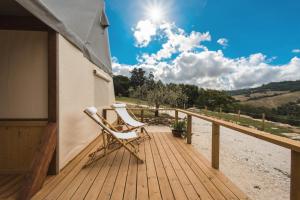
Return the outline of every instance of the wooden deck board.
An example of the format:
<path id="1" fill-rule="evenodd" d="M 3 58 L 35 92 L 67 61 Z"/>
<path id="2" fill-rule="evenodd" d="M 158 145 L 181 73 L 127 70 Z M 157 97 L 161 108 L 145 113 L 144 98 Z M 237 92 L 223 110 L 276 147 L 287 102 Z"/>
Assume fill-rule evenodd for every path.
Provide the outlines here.
<path id="1" fill-rule="evenodd" d="M 171 151 L 167 151 L 170 149 L 166 149 L 165 146 L 167 144 L 163 144 L 163 148 L 161 148 L 161 151 L 165 151 L 172 166 L 175 171 L 175 173 L 177 176 L 183 188 L 188 199 L 200 199 L 196 192 L 191 183 L 187 177 L 185 173 L 179 164 L 174 156 Z M 164 142 L 159 139 L 159 136 L 156 136 L 155 138 L 157 145 L 161 143 L 159 142 Z"/>
<path id="2" fill-rule="evenodd" d="M 189 165 L 188 165 L 174 147 L 173 149 L 168 142 L 161 137 L 160 140 L 163 144 L 164 148 L 168 154 L 174 165 L 178 170 L 176 170 L 179 175 L 177 176 L 181 177 L 180 179 L 184 188 L 189 199 L 212 199 L 212 198 L 209 193 L 203 185 L 200 180 L 196 178 L 197 176 L 191 169 Z"/>
<path id="3" fill-rule="evenodd" d="M 127 176 L 129 165 L 130 157 L 130 153 L 127 151 L 125 151 L 124 154 L 118 174 L 113 190 L 111 198 L 111 200 L 116 200 L 123 199 L 124 192 L 126 183 Z"/>
<path id="4" fill-rule="evenodd" d="M 146 200 L 149 198 L 148 191 L 148 186 L 147 173 L 147 169 L 145 164 L 140 164 L 142 165 L 138 165 L 137 190 L 137 199 L 141 199 Z M 139 148 L 140 153 L 140 157 L 144 160 L 145 160 L 145 143 L 143 142 L 140 146 L 140 150 Z"/>
<path id="5" fill-rule="evenodd" d="M 198 175 L 202 175 L 201 171 L 205 174 L 211 183 L 215 185 L 215 189 L 217 189 L 224 195 L 225 199 L 247 199 L 246 195 L 237 188 L 232 182 L 227 179 L 223 178 L 226 177 L 219 171 L 212 168 L 211 169 L 210 163 L 191 146 L 189 145 L 183 145 L 182 142 L 175 139 L 169 136 L 167 136 L 170 140 L 167 141 L 174 141 L 177 148 L 179 150 L 185 155 L 186 160 L 190 160 L 189 164 L 193 165 L 192 162 L 196 163 L 198 171 Z M 215 194 L 214 190 L 213 193 Z"/>
<path id="6" fill-rule="evenodd" d="M 64 172 L 64 176 L 59 175 L 51 179 L 33 199 L 121 199 L 205 199 L 247 199 L 247 197 L 230 181 L 219 171 L 211 168 L 207 160 L 190 145 L 186 144 L 184 140 L 173 138 L 170 133 L 151 133 L 152 139 L 144 142 L 139 146 L 140 151 L 139 156 L 145 160 L 144 164 L 138 163 L 136 159 L 127 151 L 123 148 L 98 161 L 86 168 L 82 168 L 86 161 L 87 153 L 82 157 L 75 164 L 71 164 L 73 168 L 67 167 L 68 173 Z"/>
<path id="7" fill-rule="evenodd" d="M 160 142 L 156 142 L 156 144 L 160 152 L 161 158 L 164 165 L 164 167 L 166 170 L 167 175 L 169 179 L 170 185 L 172 189 L 174 197 L 177 199 L 183 199 L 181 200 L 188 199 L 183 189 L 179 179 L 176 174 L 174 169 L 167 155 L 167 152 L 164 151 L 162 146 Z M 156 136 L 155 138 L 157 138 Z"/>
<path id="8" fill-rule="evenodd" d="M 150 140 L 150 144 L 152 151 L 153 158 L 155 166 L 159 184 L 162 198 L 165 200 L 166 199 L 174 199 L 173 193 L 167 176 L 158 151 L 155 142 L 156 144 L 156 142 L 152 133 L 152 137 L 153 139 Z"/>

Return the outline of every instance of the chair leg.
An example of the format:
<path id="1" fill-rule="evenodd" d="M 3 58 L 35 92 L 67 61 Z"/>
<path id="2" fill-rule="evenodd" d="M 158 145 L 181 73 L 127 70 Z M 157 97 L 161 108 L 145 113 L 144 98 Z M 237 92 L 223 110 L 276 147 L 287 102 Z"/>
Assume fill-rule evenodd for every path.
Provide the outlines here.
<path id="1" fill-rule="evenodd" d="M 147 130 L 146 131 L 145 127 L 141 127 L 141 133 L 144 133 L 144 137 L 148 138 L 146 139 L 151 139 L 151 137 Z"/>
<path id="2" fill-rule="evenodd" d="M 82 167 L 85 168 L 89 166 L 93 163 L 106 156 L 107 156 L 113 152 L 121 148 L 122 146 L 123 145 L 119 145 L 119 146 L 113 149 L 109 150 L 102 154 L 96 156 L 95 154 L 89 161 L 88 159 L 88 162 Z"/>

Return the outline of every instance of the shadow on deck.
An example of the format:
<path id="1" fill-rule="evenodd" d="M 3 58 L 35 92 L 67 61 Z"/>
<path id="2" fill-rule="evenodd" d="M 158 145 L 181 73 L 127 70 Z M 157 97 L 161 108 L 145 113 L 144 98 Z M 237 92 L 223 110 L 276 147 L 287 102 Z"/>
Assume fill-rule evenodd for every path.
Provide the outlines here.
<path id="1" fill-rule="evenodd" d="M 136 159 L 130 155 L 128 151 L 123 148 L 96 162 L 83 170 L 82 166 L 86 163 L 88 153 L 95 149 L 101 142 L 100 138 L 90 146 L 79 156 L 74 159 L 59 175 L 48 178 L 43 187 L 33 198 L 34 199 L 96 199 L 191 199 L 247 199 L 246 195 L 242 192 L 219 171 L 210 167 L 210 163 L 190 145 L 186 144 L 184 140 L 178 139 L 173 137 L 170 132 L 151 132 L 152 139 L 142 143 L 139 147 L 141 157 L 145 160 L 144 164 L 138 164 Z"/>

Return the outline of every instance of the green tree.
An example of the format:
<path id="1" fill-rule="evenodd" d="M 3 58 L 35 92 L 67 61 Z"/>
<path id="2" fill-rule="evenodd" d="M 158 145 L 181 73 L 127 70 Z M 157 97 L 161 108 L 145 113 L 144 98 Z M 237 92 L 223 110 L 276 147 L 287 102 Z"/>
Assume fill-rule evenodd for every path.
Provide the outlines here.
<path id="1" fill-rule="evenodd" d="M 114 87 L 115 95 L 118 96 L 123 96 L 128 97 L 129 95 L 129 93 L 130 81 L 128 77 L 120 75 L 117 75 L 113 77 Z"/>
<path id="2" fill-rule="evenodd" d="M 186 107 L 191 107 L 195 105 L 197 100 L 199 96 L 199 90 L 198 86 L 194 85 L 191 85 L 181 84 L 179 85 L 182 89 L 183 94 L 185 94 L 187 98 Z"/>
<path id="3" fill-rule="evenodd" d="M 131 73 L 130 82 L 130 84 L 134 89 L 138 87 L 139 86 L 140 86 L 144 85 L 146 79 L 145 75 L 145 71 L 141 68 L 135 68 L 129 73 Z"/>

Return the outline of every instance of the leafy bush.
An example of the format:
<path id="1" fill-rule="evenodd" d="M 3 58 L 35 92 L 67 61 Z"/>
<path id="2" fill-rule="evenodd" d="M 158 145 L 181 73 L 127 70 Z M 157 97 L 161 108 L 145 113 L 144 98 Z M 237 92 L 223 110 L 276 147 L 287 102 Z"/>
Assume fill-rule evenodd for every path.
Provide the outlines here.
<path id="1" fill-rule="evenodd" d="M 178 122 L 174 122 L 172 125 L 172 127 L 174 130 L 181 131 L 186 131 L 186 125 L 187 127 L 186 122 L 186 120 L 179 120 Z"/>

